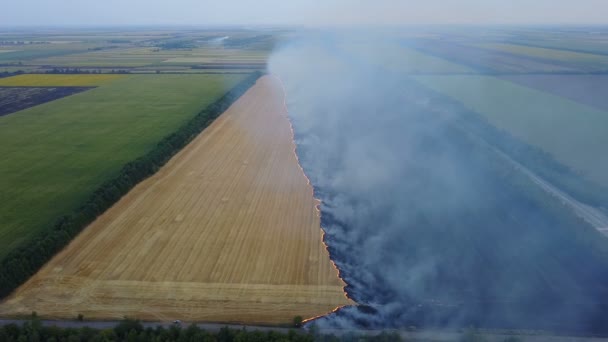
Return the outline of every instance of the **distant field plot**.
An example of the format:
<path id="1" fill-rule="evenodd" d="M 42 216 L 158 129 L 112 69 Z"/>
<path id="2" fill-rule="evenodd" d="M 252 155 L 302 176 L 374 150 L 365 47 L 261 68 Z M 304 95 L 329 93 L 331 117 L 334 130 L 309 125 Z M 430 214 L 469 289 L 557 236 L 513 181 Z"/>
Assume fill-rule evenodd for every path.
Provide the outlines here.
<path id="1" fill-rule="evenodd" d="M 41 88 L 33 87 L 4 87 L 0 86 L 0 116 L 9 114 L 37 105 L 91 89 L 90 87 L 45 87 Z"/>
<path id="2" fill-rule="evenodd" d="M 555 49 L 568 50 L 578 52 L 589 53 L 604 54 L 608 55 L 608 39 L 604 39 L 598 38 L 594 39 L 590 39 L 588 35 L 581 37 L 569 37 L 562 35 L 556 35 L 556 36 L 528 38 L 520 38 L 510 39 L 511 43 L 522 45 L 526 45 L 534 47 L 550 48 Z"/>
<path id="3" fill-rule="evenodd" d="M 605 148 L 608 144 L 608 113 L 573 101 L 568 99 L 496 78 L 484 76 L 420 76 L 415 79 L 429 87 L 461 102 L 467 107 L 481 114 L 492 124 L 509 132 L 514 136 L 549 153 L 556 159 L 594 181 L 608 187 L 608 158 L 605 158 Z"/>
<path id="4" fill-rule="evenodd" d="M 26 62 L 34 59 L 65 55 L 87 51 L 90 48 L 98 46 L 94 44 L 84 44 L 76 43 L 74 44 L 50 44 L 28 45 L 20 45 L 18 49 L 10 49 L 15 51 L 0 53 L 0 63 L 22 62 Z M 3 39 L 1 36 L 0 40 Z"/>
<path id="5" fill-rule="evenodd" d="M 500 78 L 519 84 L 547 92 L 573 100 L 577 102 L 595 107 L 601 110 L 608 111 L 608 97 L 606 91 L 608 88 L 608 75 L 510 75 L 506 76 L 501 76 Z"/>
<path id="6" fill-rule="evenodd" d="M 467 66 L 481 72 L 498 73 L 519 73 L 542 72 L 577 72 L 576 67 L 563 65 L 555 61 L 545 61 L 498 51 L 494 51 L 457 44 L 450 43 L 443 40 L 419 40 L 409 44 L 414 48 L 422 52 L 446 59 L 447 60 Z"/>
<path id="7" fill-rule="evenodd" d="M 94 77 L 107 76 L 105 83 L 89 91 L 23 110 L 0 118 L 0 154 L 3 160 L 0 164 L 0 197 L 2 201 L 0 208 L 0 258 L 37 232 L 50 227 L 60 215 L 66 214 L 82 203 L 101 183 L 115 175 L 124 164 L 146 153 L 161 139 L 172 132 L 244 77 L 239 75 L 24 75 L 12 78 L 0 79 L 2 83 L 18 80 L 19 84 L 72 85 L 97 84 L 100 80 Z"/>
<path id="8" fill-rule="evenodd" d="M 0 86 L 19 86 L 38 87 L 71 86 L 96 86 L 104 84 L 124 77 L 124 75 L 106 74 L 65 75 L 47 74 L 25 74 L 16 76 L 0 79 Z"/>
<path id="9" fill-rule="evenodd" d="M 588 53 L 575 52 L 571 51 L 545 48 L 534 47 L 521 45 L 509 44 L 489 44 L 478 44 L 477 46 L 482 48 L 500 51 L 537 58 L 558 61 L 585 71 L 603 71 L 608 70 L 608 56 Z"/>
<path id="10" fill-rule="evenodd" d="M 269 51 L 255 51 L 234 49 L 212 48 L 172 49 L 162 49 L 151 47 L 129 47 L 113 48 L 74 54 L 32 60 L 29 64 L 42 67 L 51 65 L 59 67 L 120 68 L 143 67 L 148 66 L 187 65 L 206 63 L 218 64 L 231 63 L 243 63 L 248 64 L 255 63 L 264 64 Z"/>
<path id="11" fill-rule="evenodd" d="M 0 305 L 0 315 L 5 316 L 33 312 L 52 318 L 74 318 L 79 312 L 89 319 L 119 319 L 125 316 L 149 320 L 173 320 L 289 324 L 294 316 L 312 317 L 324 314 L 339 306 L 353 303 L 344 296 L 343 285 L 324 245 L 313 190 L 298 163 L 281 87 L 276 79 L 264 77 L 156 174 L 138 185 L 84 231 L 38 273 Z"/>
<path id="12" fill-rule="evenodd" d="M 175 52 L 166 53 L 162 52 L 155 52 L 153 48 L 137 47 L 129 47 L 125 48 L 118 48 L 106 49 L 98 51 L 90 51 L 83 53 L 39 59 L 34 60 L 29 63 L 42 66 L 44 65 L 79 67 L 133 67 L 142 66 L 159 63 L 168 58 L 171 58 L 180 55 Z"/>
<path id="13" fill-rule="evenodd" d="M 453 62 L 447 59 L 437 57 L 409 48 L 394 43 L 381 46 L 374 50 L 365 45 L 357 45 L 353 44 L 339 46 L 346 52 L 364 60 L 393 71 L 408 73 L 473 73 L 474 69 Z"/>

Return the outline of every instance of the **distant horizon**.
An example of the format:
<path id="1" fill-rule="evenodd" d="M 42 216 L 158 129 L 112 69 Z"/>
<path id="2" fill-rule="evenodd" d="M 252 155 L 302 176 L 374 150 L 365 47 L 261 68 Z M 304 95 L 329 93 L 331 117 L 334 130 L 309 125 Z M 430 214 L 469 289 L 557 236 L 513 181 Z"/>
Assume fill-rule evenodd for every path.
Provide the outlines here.
<path id="1" fill-rule="evenodd" d="M 373 3 L 363 0 L 332 0 L 321 3 L 299 0 L 293 0 L 288 3 L 276 0 L 260 0 L 253 3 L 242 0 L 175 0 L 170 2 L 155 0 L 81 0 L 77 2 L 69 0 L 22 0 L 4 4 L 0 17 L 0 27 L 11 27 L 65 26 L 74 27 L 99 26 L 182 26 L 267 25 L 276 26 L 291 25 L 309 27 L 359 26 L 462 25 L 608 25 L 608 2 L 601 0 L 580 0 L 576 2 L 563 0 L 536 0 L 532 2 L 521 0 L 512 0 L 508 2 L 497 0 L 427 0 L 423 2 L 411 0 L 381 0 Z"/>
<path id="2" fill-rule="evenodd" d="M 608 23 L 591 23 L 587 24 L 565 23 L 531 23 L 509 24 L 490 23 L 484 24 L 478 23 L 434 24 L 411 24 L 389 25 L 366 24 L 364 25 L 339 25 L 333 26 L 329 25 L 277 24 L 269 25 L 271 24 L 89 24 L 61 24 L 54 25 L 50 24 L 42 25 L 6 25 L 0 22 L 0 30 L 13 29 L 17 30 L 40 29 L 86 29 L 90 30 L 101 29 L 208 29 L 254 29 L 279 30 L 302 29 L 359 29 L 363 28 L 382 29 L 405 29 L 444 28 L 545 28 L 549 29 L 559 27 L 580 29 L 589 28 L 604 28 L 608 29 Z"/>

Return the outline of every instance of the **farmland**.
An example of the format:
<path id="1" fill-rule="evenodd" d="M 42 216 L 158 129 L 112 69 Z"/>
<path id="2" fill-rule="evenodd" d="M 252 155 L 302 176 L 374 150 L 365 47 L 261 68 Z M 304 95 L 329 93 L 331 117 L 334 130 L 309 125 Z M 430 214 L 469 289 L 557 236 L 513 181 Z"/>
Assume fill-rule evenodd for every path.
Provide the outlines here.
<path id="1" fill-rule="evenodd" d="M 370 303 L 364 307 L 348 307 L 319 320 L 329 327 L 459 327 L 471 325 L 488 327 L 604 332 L 608 271 L 608 245 L 600 227 L 591 224 L 568 205 L 567 197 L 555 195 L 511 159 L 518 161 L 548 182 L 576 194 L 571 196 L 600 209 L 607 203 L 605 193 L 598 184 L 606 184 L 603 153 L 607 125 L 605 112 L 562 98 L 487 75 L 414 75 L 375 65 L 355 53 L 342 57 L 344 50 L 336 52 L 333 44 L 318 44 L 311 63 L 307 50 L 312 44 L 289 47 L 275 55 L 270 69 L 285 78 L 301 162 L 322 200 L 322 223 L 333 258 L 347 284 L 346 291 L 357 303 Z M 586 172 L 571 173 L 566 166 Z M 375 51 L 374 39 L 370 39 L 370 51 Z"/>
<path id="2" fill-rule="evenodd" d="M 599 110 L 608 111 L 608 98 L 605 94 L 605 90 L 608 86 L 608 75 L 506 75 L 499 78 L 512 82 L 546 92 L 575 101 L 582 104 L 594 107 Z"/>
<path id="3" fill-rule="evenodd" d="M 605 311 L 608 306 L 608 161 L 606 157 L 608 114 L 605 43 L 608 31 L 539 28 L 449 28 L 331 31 L 236 28 L 198 29 L 103 29 L 0 32 L 0 94 L 3 110 L 19 96 L 39 97 L 35 92 L 89 89 L 0 117 L 0 222 L 0 317 L 22 316 L 36 310 L 43 318 L 72 319 L 80 314 L 91 320 L 115 320 L 125 316 L 151 321 L 239 322 L 284 325 L 296 316 L 315 317 L 342 308 L 317 320 L 320 326 L 372 328 L 476 327 L 608 334 Z M 250 88 L 266 67 L 270 72 Z"/>
<path id="4" fill-rule="evenodd" d="M 67 96 L 91 89 L 87 87 L 46 87 L 42 88 L 30 87 L 4 87 L 0 86 L 0 116 L 9 114 L 43 103 L 55 100 L 59 98 Z"/>
<path id="5" fill-rule="evenodd" d="M 25 74 L 7 78 L 0 79 L 0 86 L 25 87 L 36 87 L 81 86 L 98 86 L 123 77 L 120 75 L 54 75 L 51 74 L 47 75 L 34 74 L 30 75 Z"/>
<path id="6" fill-rule="evenodd" d="M 423 53 L 414 49 L 392 43 L 387 43 L 377 47 L 382 53 L 370 49 L 364 44 L 347 44 L 340 46 L 345 53 L 356 56 L 366 63 L 372 62 L 377 66 L 404 73 L 431 73 L 436 74 L 467 73 L 473 73 L 475 70 L 460 64 L 454 63 L 446 59 Z"/>
<path id="7" fill-rule="evenodd" d="M 478 44 L 481 48 L 505 52 L 518 55 L 527 56 L 544 60 L 556 61 L 566 65 L 574 67 L 581 71 L 590 72 L 600 72 L 608 70 L 608 56 L 588 53 L 576 52 L 564 50 L 552 49 L 512 44 L 493 44 Z"/>
<path id="8" fill-rule="evenodd" d="M 407 42 L 409 46 L 422 52 L 460 64 L 467 66 L 482 73 L 500 74 L 509 73 L 528 73 L 532 72 L 549 73 L 569 73 L 577 71 L 574 66 L 564 65 L 556 61 L 546 60 L 542 60 L 521 55 L 509 54 L 499 51 L 488 50 L 465 45 L 441 41 L 423 40 L 418 39 L 413 41 Z"/>
<path id="9" fill-rule="evenodd" d="M 142 155 L 149 150 L 162 138 L 171 133 L 208 104 L 212 102 L 243 77 L 235 75 L 49 75 L 25 75 L 0 80 L 4 84 L 33 85 L 37 84 L 66 86 L 71 85 L 98 84 L 100 76 L 113 79 L 105 79 L 97 88 L 37 106 L 0 118 L 0 154 L 4 157 L 0 167 L 0 191 L 3 201 L 0 213 L 3 223 L 0 230 L 0 258 L 39 232 L 49 228 L 58 218 L 74 209 L 102 183 L 114 175 L 126 163 Z"/>
<path id="10" fill-rule="evenodd" d="M 608 125 L 608 117 L 605 112 L 569 100 L 492 77 L 482 76 L 422 76 L 415 78 L 424 84 L 461 102 L 471 109 L 481 114 L 492 124 L 511 133 L 516 137 L 551 154 L 559 161 L 580 172 L 586 177 L 608 187 L 608 160 L 599 157 L 607 143 L 605 129 Z"/>
<path id="11" fill-rule="evenodd" d="M 76 70 L 80 71 L 110 73 L 118 71 L 135 73 L 158 72 L 201 72 L 197 68 L 225 70 L 227 65 L 232 72 L 264 69 L 266 60 L 275 42 L 281 39 L 281 33 L 274 35 L 264 35 L 246 30 L 212 31 L 164 31 L 144 30 L 136 32 L 111 31 L 99 31 L 83 32 L 66 30 L 66 32 L 18 34 L 3 36 L 0 32 L 0 51 L 6 51 L 0 54 L 0 71 L 22 70 L 30 72 L 50 72 L 55 73 L 59 70 Z"/>
<path id="12" fill-rule="evenodd" d="M 155 175 L 141 183 L 90 226 L 36 275 L 0 306 L 0 315 L 24 314 L 35 310 L 46 317 L 69 318 L 81 313 L 90 318 L 113 319 L 127 315 L 150 320 L 182 319 L 199 321 L 288 323 L 295 314 L 309 317 L 327 313 L 336 307 L 351 303 L 344 296 L 341 282 L 324 246 L 311 186 L 298 164 L 280 85 L 274 78 L 266 77 L 261 80 L 225 113 Z"/>

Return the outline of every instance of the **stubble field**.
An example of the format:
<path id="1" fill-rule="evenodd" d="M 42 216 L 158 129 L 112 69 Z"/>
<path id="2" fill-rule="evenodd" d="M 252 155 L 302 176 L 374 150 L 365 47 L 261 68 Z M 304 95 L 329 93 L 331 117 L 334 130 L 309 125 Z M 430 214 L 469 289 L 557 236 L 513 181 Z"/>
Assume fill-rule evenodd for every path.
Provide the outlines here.
<path id="1" fill-rule="evenodd" d="M 286 115 L 284 96 L 279 83 L 271 77 L 264 77 L 226 112 L 156 174 L 140 184 L 84 231 L 38 273 L 0 305 L 0 315 L 7 316 L 37 312 L 45 317 L 71 318 L 80 313 L 91 319 L 117 319 L 127 316 L 151 320 L 234 321 L 252 323 L 287 323 L 296 315 L 307 317 L 320 315 L 351 302 L 344 295 L 341 281 L 322 241 L 322 232 L 312 188 L 297 161 L 291 128 Z"/>

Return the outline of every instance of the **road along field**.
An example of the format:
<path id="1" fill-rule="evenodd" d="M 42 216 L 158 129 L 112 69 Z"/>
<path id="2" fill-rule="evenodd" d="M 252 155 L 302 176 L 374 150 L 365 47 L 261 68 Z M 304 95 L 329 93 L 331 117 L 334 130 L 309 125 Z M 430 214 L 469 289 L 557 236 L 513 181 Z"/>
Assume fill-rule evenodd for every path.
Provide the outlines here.
<path id="1" fill-rule="evenodd" d="M 52 318 L 72 318 L 80 313 L 91 319 L 116 319 L 126 316 L 149 320 L 173 320 L 261 323 L 288 323 L 296 314 L 305 317 L 317 316 L 352 302 L 344 296 L 342 283 L 323 243 L 319 217 L 311 187 L 297 160 L 291 127 L 287 118 L 282 89 L 278 81 L 268 76 L 263 78 L 154 176 L 141 183 L 85 230 L 37 274 L 0 305 L 0 316 L 11 316 L 36 311 L 42 316 Z"/>

